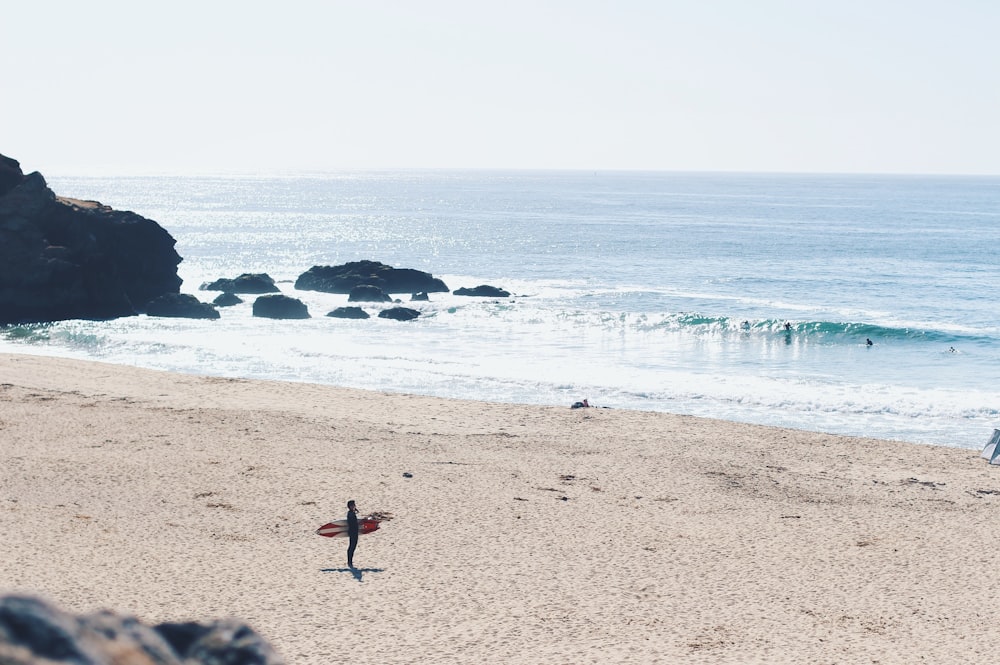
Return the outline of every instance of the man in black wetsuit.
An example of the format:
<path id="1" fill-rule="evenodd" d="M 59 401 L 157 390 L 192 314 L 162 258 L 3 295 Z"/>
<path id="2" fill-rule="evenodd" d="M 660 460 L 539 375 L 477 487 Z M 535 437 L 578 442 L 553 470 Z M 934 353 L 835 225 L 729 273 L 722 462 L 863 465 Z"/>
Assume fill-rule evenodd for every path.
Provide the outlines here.
<path id="1" fill-rule="evenodd" d="M 347 518 L 349 543 L 347 554 L 348 567 L 353 569 L 353 556 L 357 545 L 359 534 L 359 527 L 357 514 L 358 510 L 354 500 L 350 500 L 347 504 L 348 510 Z"/>

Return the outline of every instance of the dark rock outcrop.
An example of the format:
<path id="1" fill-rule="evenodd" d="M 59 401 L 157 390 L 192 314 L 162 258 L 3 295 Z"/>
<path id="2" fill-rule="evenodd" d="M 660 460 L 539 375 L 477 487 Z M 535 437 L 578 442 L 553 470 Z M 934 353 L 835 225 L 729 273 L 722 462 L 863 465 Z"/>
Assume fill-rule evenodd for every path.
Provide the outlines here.
<path id="1" fill-rule="evenodd" d="M 260 296 L 253 302 L 253 316 L 258 317 L 278 319 L 301 319 L 310 318 L 307 306 L 298 299 L 283 295 L 274 294 Z"/>
<path id="2" fill-rule="evenodd" d="M 70 319 L 110 319 L 142 312 L 147 302 L 163 294 L 178 293 L 182 281 L 176 273 L 181 259 L 174 248 L 175 240 L 155 222 L 132 212 L 118 211 L 94 201 L 85 201 L 55 196 L 40 173 L 23 174 L 17 161 L 0 155 L 0 324 L 51 321 Z"/>
<path id="3" fill-rule="evenodd" d="M 355 287 L 361 285 L 377 286 L 387 293 L 444 292 L 450 291 L 443 281 L 428 273 L 412 269 L 398 269 L 375 261 L 359 261 L 336 266 L 314 266 L 298 277 L 295 283 L 295 289 L 347 294 Z"/>
<path id="4" fill-rule="evenodd" d="M 348 302 L 391 302 L 392 298 L 381 287 L 365 284 L 354 287 L 349 292 Z"/>
<path id="5" fill-rule="evenodd" d="M 199 301 L 195 296 L 188 294 L 164 294 L 146 304 L 146 314 L 150 316 L 201 319 L 219 319 L 221 314 L 210 304 Z"/>
<path id="6" fill-rule="evenodd" d="M 419 292 L 411 294 L 411 301 L 429 301 L 429 295 L 425 292 Z"/>
<path id="7" fill-rule="evenodd" d="M 223 291 L 229 293 L 256 294 L 276 293 L 280 291 L 271 277 L 265 273 L 257 274 L 244 273 L 235 278 L 221 278 L 214 281 L 200 286 L 201 290 Z"/>
<path id="8" fill-rule="evenodd" d="M 367 319 L 371 316 L 360 307 L 340 307 L 326 314 L 329 317 L 351 319 Z"/>
<path id="9" fill-rule="evenodd" d="M 213 300 L 213 304 L 220 307 L 226 307 L 244 303 L 244 301 L 233 293 L 226 292 L 219 295 Z"/>
<path id="10" fill-rule="evenodd" d="M 4 196 L 10 191 L 20 184 L 24 176 L 19 163 L 15 160 L 0 154 L 0 197 Z"/>
<path id="11" fill-rule="evenodd" d="M 207 624 L 193 623 L 165 623 L 154 627 L 183 659 L 184 664 L 191 662 L 207 665 L 280 665 L 283 661 L 270 646 L 252 628 L 238 621 L 230 619 Z"/>
<path id="12" fill-rule="evenodd" d="M 412 320 L 420 316 L 420 311 L 403 307 L 394 307 L 381 311 L 377 317 L 400 321 L 407 321 Z"/>
<path id="13" fill-rule="evenodd" d="M 507 298 L 511 295 L 508 291 L 489 285 L 480 285 L 471 289 L 467 288 L 460 288 L 453 292 L 453 295 L 487 297 L 494 297 Z"/>
<path id="14" fill-rule="evenodd" d="M 208 623 L 170 623 L 148 626 L 129 616 L 123 616 L 107 611 L 77 616 L 69 614 L 44 601 L 31 596 L 0 596 L 0 663 L 15 665 L 49 664 L 98 665 L 281 665 L 284 661 L 264 639 L 246 624 L 230 619 Z"/>

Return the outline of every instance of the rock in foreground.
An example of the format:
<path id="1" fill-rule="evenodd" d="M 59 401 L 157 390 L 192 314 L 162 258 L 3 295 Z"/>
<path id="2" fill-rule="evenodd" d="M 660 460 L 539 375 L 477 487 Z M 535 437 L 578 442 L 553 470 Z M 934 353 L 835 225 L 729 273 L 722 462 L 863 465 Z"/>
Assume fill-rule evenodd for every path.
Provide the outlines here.
<path id="1" fill-rule="evenodd" d="M 283 661 L 269 644 L 247 625 L 235 620 L 223 620 L 206 624 L 192 623 L 170 623 L 148 626 L 133 618 L 106 611 L 80 616 L 71 615 L 42 600 L 25 596 L 0 596 L 0 663 L 7 665 L 65 664 L 82 665 L 282 665 Z"/>

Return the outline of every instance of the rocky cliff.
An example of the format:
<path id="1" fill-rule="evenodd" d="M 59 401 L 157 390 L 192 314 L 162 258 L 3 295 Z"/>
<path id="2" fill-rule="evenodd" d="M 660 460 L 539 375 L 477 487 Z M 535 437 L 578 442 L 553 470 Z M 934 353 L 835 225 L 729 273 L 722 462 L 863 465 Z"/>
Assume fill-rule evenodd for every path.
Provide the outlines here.
<path id="1" fill-rule="evenodd" d="M 146 302 L 164 294 L 179 292 L 181 281 L 176 272 L 181 259 L 174 248 L 175 240 L 157 223 L 132 212 L 118 211 L 94 201 L 83 201 L 58 196 L 50 190 L 43 176 L 36 171 L 25 176 L 16 160 L 0 155 L 0 324 L 54 321 L 68 319 L 108 319 L 143 313 Z"/>

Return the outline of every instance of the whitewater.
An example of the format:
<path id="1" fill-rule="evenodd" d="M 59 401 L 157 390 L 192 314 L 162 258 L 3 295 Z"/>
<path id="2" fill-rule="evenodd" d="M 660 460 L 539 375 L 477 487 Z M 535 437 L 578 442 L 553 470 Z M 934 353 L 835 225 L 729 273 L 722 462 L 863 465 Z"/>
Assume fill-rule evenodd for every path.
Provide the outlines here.
<path id="1" fill-rule="evenodd" d="M 374 171 L 311 174 L 196 177 L 94 177 L 67 175 L 46 178 L 55 193 L 137 212 L 160 223 L 177 241 L 183 290 L 209 302 L 219 294 L 198 287 L 221 277 L 267 272 L 284 293 L 307 303 L 312 319 L 276 321 L 251 316 L 252 295 L 214 321 L 137 316 L 108 321 L 71 321 L 0 328 L 0 351 L 70 357 L 205 375 L 298 381 L 453 398 L 565 406 L 584 398 L 597 406 L 671 412 L 834 433 L 979 449 L 1000 424 L 1000 311 L 995 304 L 1000 272 L 994 249 L 1000 242 L 1000 178 L 974 177 L 589 172 Z M 381 305 L 364 305 L 374 318 L 356 321 L 324 316 L 347 301 L 347 296 L 295 290 L 294 280 L 311 267 L 360 260 L 428 271 L 454 289 L 489 283 L 514 294 L 505 300 L 432 293 L 428 302 L 411 302 L 408 294 L 396 294 L 402 305 L 422 311 L 415 321 L 399 322 L 374 317 Z"/>

